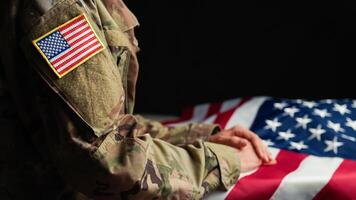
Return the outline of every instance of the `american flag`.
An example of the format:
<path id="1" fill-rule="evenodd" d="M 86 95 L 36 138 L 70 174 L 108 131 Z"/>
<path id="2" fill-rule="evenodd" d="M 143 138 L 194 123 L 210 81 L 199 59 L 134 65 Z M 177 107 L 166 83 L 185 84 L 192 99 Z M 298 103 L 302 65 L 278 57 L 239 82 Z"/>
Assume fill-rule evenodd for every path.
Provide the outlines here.
<path id="1" fill-rule="evenodd" d="M 58 77 L 62 77 L 99 52 L 104 49 L 104 47 L 96 35 L 86 17 L 84 14 L 82 14 L 61 25 L 48 33 L 33 41 L 33 43 L 50 66 Z"/>
<path id="2" fill-rule="evenodd" d="M 267 144 L 278 163 L 272 166 L 262 166 L 256 170 L 241 175 L 234 187 L 227 192 L 218 191 L 208 196 L 207 199 L 294 199 L 302 200 L 321 199 L 356 199 L 356 101 L 348 99 L 308 101 L 299 99 L 280 99 L 268 97 L 256 97 L 252 98 L 242 98 L 230 100 L 224 102 L 200 105 L 187 109 L 181 119 L 165 123 L 171 126 L 177 126 L 191 122 L 219 123 L 223 128 L 229 128 L 235 125 L 239 124 L 256 132 Z"/>

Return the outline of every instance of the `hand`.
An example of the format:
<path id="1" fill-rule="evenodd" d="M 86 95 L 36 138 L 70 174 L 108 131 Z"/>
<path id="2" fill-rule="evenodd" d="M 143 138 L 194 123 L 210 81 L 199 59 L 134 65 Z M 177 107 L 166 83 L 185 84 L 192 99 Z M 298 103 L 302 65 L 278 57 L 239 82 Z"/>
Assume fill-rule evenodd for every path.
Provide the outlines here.
<path id="1" fill-rule="evenodd" d="M 275 161 L 272 157 L 271 153 L 268 151 L 267 147 L 263 142 L 256 134 L 251 131 L 240 126 L 237 125 L 229 129 L 225 130 L 213 135 L 209 138 L 209 141 L 213 142 L 230 146 L 239 149 L 237 150 L 241 150 L 249 143 L 251 143 L 254 150 L 257 155 L 263 162 L 267 164 L 271 164 L 275 163 Z"/>
<path id="2" fill-rule="evenodd" d="M 255 151 L 250 142 L 247 142 L 246 146 L 242 149 L 241 150 L 237 150 L 237 154 L 240 160 L 241 164 L 241 172 L 248 172 L 258 168 L 262 163 L 262 161 L 257 155 L 255 152 Z"/>

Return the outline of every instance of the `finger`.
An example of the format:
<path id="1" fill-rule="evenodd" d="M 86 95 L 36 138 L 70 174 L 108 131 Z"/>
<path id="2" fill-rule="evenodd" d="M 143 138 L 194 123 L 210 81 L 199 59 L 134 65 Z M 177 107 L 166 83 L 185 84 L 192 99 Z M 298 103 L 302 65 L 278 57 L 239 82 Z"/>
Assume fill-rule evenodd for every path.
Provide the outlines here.
<path id="1" fill-rule="evenodd" d="M 274 159 L 271 152 L 269 150 L 266 144 L 265 147 L 265 148 L 268 155 L 269 160 L 274 160 Z"/>
<path id="2" fill-rule="evenodd" d="M 261 140 L 263 144 L 263 146 L 269 161 L 274 160 L 272 153 L 271 153 L 269 148 L 267 144 L 261 139 Z"/>
<path id="3" fill-rule="evenodd" d="M 233 137 L 226 137 L 228 138 L 231 145 L 232 146 L 236 147 L 236 148 L 240 149 L 244 148 L 247 144 L 247 140 L 246 140 L 242 138 L 231 136 Z"/>
<path id="4" fill-rule="evenodd" d="M 247 141 L 245 139 L 232 136 L 220 136 L 212 139 L 212 141 L 216 143 L 223 144 L 239 149 L 241 149 L 247 145 Z"/>
<path id="5" fill-rule="evenodd" d="M 263 165 L 273 165 L 277 164 L 277 161 L 274 159 L 273 159 L 268 162 L 263 163 Z"/>
<path id="6" fill-rule="evenodd" d="M 259 140 L 260 139 L 256 136 L 251 136 L 249 139 L 249 140 L 251 143 L 258 157 L 262 159 L 265 162 L 269 161 L 268 160 L 267 154 L 266 154 L 262 144 Z"/>
<path id="7" fill-rule="evenodd" d="M 268 159 L 269 160 L 271 160 L 273 158 L 271 153 L 269 151 L 268 147 L 265 143 L 261 138 L 259 138 L 261 145 L 263 149 L 264 153 Z"/>
<path id="8" fill-rule="evenodd" d="M 263 143 L 263 147 L 265 154 L 267 158 L 267 162 L 269 162 L 273 160 L 274 160 L 274 159 L 267 146 Z"/>
<path id="9" fill-rule="evenodd" d="M 232 128 L 228 130 L 234 133 L 232 134 L 234 135 L 245 138 L 249 140 L 253 137 L 251 136 L 256 134 L 255 133 L 251 131 L 250 130 L 237 125 Z"/>
<path id="10" fill-rule="evenodd" d="M 260 138 L 253 132 L 249 130 L 239 126 L 236 126 L 231 129 L 228 130 L 233 131 L 234 135 L 240 137 L 244 138 L 250 141 L 252 144 L 254 148 L 256 153 L 264 162 L 268 162 L 270 159 L 266 150 L 264 147 L 265 146 Z"/>
<path id="11" fill-rule="evenodd" d="M 265 145 L 269 160 L 268 161 L 268 162 L 263 163 L 266 165 L 274 165 L 278 162 L 273 157 L 270 151 L 269 151 L 267 146 Z"/>
<path id="12" fill-rule="evenodd" d="M 257 154 L 261 156 L 260 157 L 264 162 L 268 162 L 273 159 L 272 156 L 272 154 L 270 153 L 268 148 L 261 138 L 256 134 L 250 131 L 249 131 L 251 135 L 250 138 L 252 144 L 255 149 L 256 152 L 260 152 Z"/>

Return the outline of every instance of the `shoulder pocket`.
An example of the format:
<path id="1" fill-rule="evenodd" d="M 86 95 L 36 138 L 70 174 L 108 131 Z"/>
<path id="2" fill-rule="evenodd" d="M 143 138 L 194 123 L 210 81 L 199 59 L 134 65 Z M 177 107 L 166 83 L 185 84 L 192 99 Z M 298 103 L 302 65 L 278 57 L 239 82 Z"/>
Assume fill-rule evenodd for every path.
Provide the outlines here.
<path id="1" fill-rule="evenodd" d="M 27 56 L 34 64 L 32 65 L 49 86 L 62 98 L 85 123 L 91 127 L 96 135 L 99 136 L 108 132 L 115 126 L 120 114 L 124 112 L 124 93 L 120 71 L 110 49 L 106 42 L 114 42 L 114 38 L 106 37 L 105 33 L 96 22 L 99 17 L 95 9 L 89 6 L 83 5 L 83 1 L 71 0 L 63 0 L 56 5 L 42 16 L 40 18 L 23 42 L 23 50 Z M 105 49 L 93 56 L 87 59 L 72 71 L 61 78 L 58 77 L 50 65 L 31 42 L 52 31 L 83 14 L 84 13 L 92 29 L 102 43 Z M 85 34 L 74 25 L 72 34 L 77 37 L 82 37 L 77 34 Z M 126 45 L 116 42 L 118 48 Z M 58 52 L 52 52 L 52 56 Z M 80 56 L 80 49 L 77 51 Z"/>

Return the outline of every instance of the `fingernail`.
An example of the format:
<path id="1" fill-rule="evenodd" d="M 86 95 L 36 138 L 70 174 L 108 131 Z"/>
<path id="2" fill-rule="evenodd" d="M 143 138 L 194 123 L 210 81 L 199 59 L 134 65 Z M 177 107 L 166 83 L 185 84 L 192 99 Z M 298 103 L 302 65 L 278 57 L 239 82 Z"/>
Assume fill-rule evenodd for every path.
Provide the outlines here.
<path id="1" fill-rule="evenodd" d="M 269 160 L 273 160 L 274 158 L 273 159 L 272 155 L 267 156 L 269 157 Z"/>
<path id="2" fill-rule="evenodd" d="M 263 164 L 266 165 L 273 165 L 277 164 L 277 161 L 274 159 L 273 159 L 268 162 Z"/>

